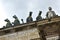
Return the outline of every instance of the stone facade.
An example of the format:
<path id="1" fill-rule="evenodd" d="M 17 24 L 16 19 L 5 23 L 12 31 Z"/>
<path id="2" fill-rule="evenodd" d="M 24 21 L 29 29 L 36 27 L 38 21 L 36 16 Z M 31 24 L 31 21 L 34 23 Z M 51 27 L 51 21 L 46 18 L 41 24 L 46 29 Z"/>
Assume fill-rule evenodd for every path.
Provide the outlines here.
<path id="1" fill-rule="evenodd" d="M 26 30 L 14 33 L 1 36 L 0 35 L 0 40 L 28 40 L 36 38 L 39 38 L 38 30 L 36 28 L 32 28 L 34 29 Z"/>
<path id="2" fill-rule="evenodd" d="M 52 18 L 51 21 L 46 20 L 48 19 L 44 19 L 41 21 L 35 21 L 30 23 L 26 23 L 19 26 L 14 27 L 6 28 L 0 30 L 0 40 L 57 40 L 59 38 L 60 32 L 60 28 L 59 30 L 60 26 L 60 17 L 55 17 L 57 18 Z"/>

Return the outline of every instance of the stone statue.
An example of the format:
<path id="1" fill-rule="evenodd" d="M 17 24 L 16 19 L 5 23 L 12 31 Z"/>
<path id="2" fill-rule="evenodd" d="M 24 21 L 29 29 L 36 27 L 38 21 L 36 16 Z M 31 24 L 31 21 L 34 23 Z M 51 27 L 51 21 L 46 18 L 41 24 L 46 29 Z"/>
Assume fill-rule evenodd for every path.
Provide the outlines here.
<path id="1" fill-rule="evenodd" d="M 32 16 L 32 12 L 30 12 L 29 16 L 27 18 L 26 22 L 32 22 L 33 20 Z"/>
<path id="2" fill-rule="evenodd" d="M 12 27 L 12 26 L 11 22 L 7 19 L 3 20 L 8 23 L 6 25 L 7 29 L 8 27 Z"/>
<path id="3" fill-rule="evenodd" d="M 21 20 L 24 25 L 24 22 L 22 18 Z"/>
<path id="4" fill-rule="evenodd" d="M 4 25 L 3 28 L 6 28 Z"/>
<path id="5" fill-rule="evenodd" d="M 42 11 L 39 11 L 39 15 L 36 17 L 36 21 L 42 20 L 42 19 L 41 15 Z"/>
<path id="6" fill-rule="evenodd" d="M 56 15 L 54 11 L 53 12 L 51 7 L 48 8 L 49 10 L 46 15 L 46 17 L 50 19 L 51 18 L 55 17 Z"/>
<path id="7" fill-rule="evenodd" d="M 15 19 L 13 23 L 14 26 L 20 25 L 20 21 L 18 19 L 16 15 L 14 15 L 13 18 Z"/>

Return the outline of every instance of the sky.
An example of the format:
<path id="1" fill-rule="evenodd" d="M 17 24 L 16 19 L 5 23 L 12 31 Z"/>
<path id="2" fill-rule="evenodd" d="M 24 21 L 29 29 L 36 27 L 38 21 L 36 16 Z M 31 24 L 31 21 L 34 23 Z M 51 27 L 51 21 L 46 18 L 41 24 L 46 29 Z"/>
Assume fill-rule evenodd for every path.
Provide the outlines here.
<path id="1" fill-rule="evenodd" d="M 41 12 L 42 10 L 42 15 L 41 15 L 44 19 L 46 17 L 46 13 L 48 10 L 49 5 L 51 7 L 52 7 L 56 14 L 60 16 L 60 0 L 0 0 L 0 28 L 1 28 L 6 25 L 6 22 L 4 21 L 7 17 L 11 22 L 11 24 L 14 20 L 12 16 L 15 15 L 17 16 L 20 22 L 21 22 L 21 19 L 24 19 L 24 22 L 26 22 L 26 18 L 28 17 L 30 11 L 34 12 L 33 13 L 32 16 L 34 21 L 35 21 L 37 16 L 40 10 Z"/>

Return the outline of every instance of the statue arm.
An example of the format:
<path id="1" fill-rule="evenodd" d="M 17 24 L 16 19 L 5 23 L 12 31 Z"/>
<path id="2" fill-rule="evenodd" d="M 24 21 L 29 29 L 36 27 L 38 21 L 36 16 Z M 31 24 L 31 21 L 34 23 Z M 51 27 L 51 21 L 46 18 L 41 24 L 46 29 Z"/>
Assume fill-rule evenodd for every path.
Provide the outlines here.
<path id="1" fill-rule="evenodd" d="M 33 21 L 33 18 L 31 18 L 31 21 Z"/>
<path id="2" fill-rule="evenodd" d="M 53 10 L 54 16 L 56 16 L 56 14 Z"/>
<path id="3" fill-rule="evenodd" d="M 19 24 L 21 23 L 19 22 L 21 21 L 17 20 Z"/>

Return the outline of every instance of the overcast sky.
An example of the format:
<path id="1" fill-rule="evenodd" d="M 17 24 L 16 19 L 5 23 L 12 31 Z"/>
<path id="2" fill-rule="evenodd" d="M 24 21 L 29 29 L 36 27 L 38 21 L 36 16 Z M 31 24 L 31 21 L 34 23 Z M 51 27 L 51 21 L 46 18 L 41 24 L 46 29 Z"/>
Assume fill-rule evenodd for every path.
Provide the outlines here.
<path id="1" fill-rule="evenodd" d="M 26 18 L 28 17 L 30 11 L 34 12 L 33 13 L 32 17 L 33 17 L 34 20 L 36 20 L 36 17 L 41 9 L 42 13 L 42 16 L 44 19 L 47 11 L 48 11 L 48 7 L 51 6 L 55 12 L 56 14 L 60 15 L 60 0 L 0 0 L 0 28 L 5 25 L 6 25 L 6 21 L 5 23 L 4 19 L 8 18 L 12 23 L 14 19 L 12 17 L 13 15 L 17 15 L 17 16 L 19 19 L 21 23 L 21 19 L 24 19 L 24 22 L 26 22 Z"/>

